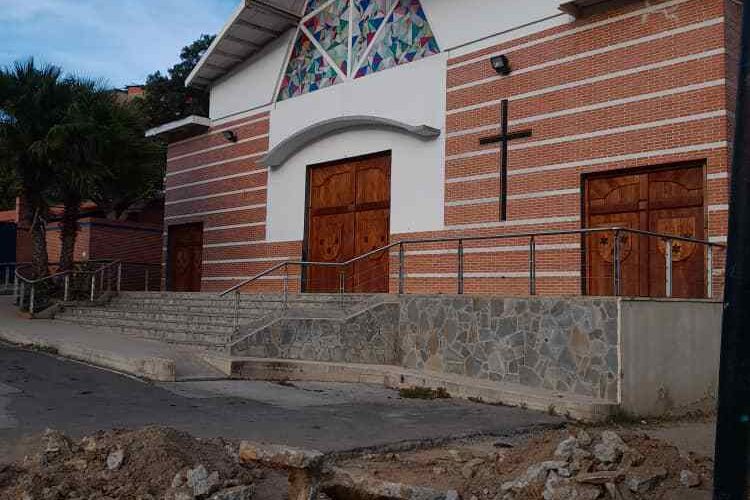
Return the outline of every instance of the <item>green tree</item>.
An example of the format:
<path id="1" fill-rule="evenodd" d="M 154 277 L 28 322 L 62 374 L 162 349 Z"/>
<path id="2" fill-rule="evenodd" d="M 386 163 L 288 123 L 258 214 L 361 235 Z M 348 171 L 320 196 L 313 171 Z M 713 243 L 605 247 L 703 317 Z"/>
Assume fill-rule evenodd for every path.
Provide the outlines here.
<path id="1" fill-rule="evenodd" d="M 46 225 L 50 203 L 50 189 L 53 182 L 52 165 L 47 142 L 50 130 L 62 120 L 73 99 L 73 89 L 69 81 L 64 78 L 60 68 L 53 65 L 37 66 L 32 58 L 0 70 L 0 158 L 5 172 L 11 172 L 18 185 L 18 194 L 24 198 L 27 208 L 22 215 L 26 224 L 30 227 L 32 243 L 32 275 L 37 278 L 48 274 L 48 264 L 46 238 Z"/>
<path id="2" fill-rule="evenodd" d="M 145 87 L 145 96 L 142 102 L 146 116 L 148 116 L 149 126 L 153 127 L 177 120 L 192 115 L 207 116 L 209 102 L 208 93 L 202 90 L 185 86 L 186 79 L 214 40 L 216 36 L 203 34 L 199 39 L 182 49 L 179 62 L 169 69 L 166 76 L 159 71 L 148 76 Z"/>
<path id="3" fill-rule="evenodd" d="M 73 101 L 59 124 L 51 129 L 47 141 L 53 165 L 54 183 L 51 190 L 52 196 L 62 204 L 60 269 L 65 270 L 72 269 L 74 262 L 74 250 L 77 237 L 81 202 L 88 200 L 94 201 L 100 209 L 113 212 L 117 216 L 137 201 L 153 198 L 160 189 L 163 176 L 164 150 L 158 143 L 145 138 L 145 120 L 136 104 L 119 101 L 113 92 L 94 82 L 76 81 Z"/>

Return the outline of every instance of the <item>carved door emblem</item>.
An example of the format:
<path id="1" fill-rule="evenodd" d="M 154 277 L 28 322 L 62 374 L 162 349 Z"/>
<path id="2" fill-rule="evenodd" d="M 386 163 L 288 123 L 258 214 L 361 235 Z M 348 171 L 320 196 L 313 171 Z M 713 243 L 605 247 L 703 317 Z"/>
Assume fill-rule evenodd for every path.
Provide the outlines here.
<path id="1" fill-rule="evenodd" d="M 594 244 L 601 258 L 604 262 L 611 263 L 614 261 L 614 247 L 615 235 L 612 233 L 603 233 L 593 234 Z M 620 243 L 620 262 L 624 261 L 631 255 L 634 235 L 627 233 L 619 233 Z"/>
<path id="2" fill-rule="evenodd" d="M 689 217 L 677 217 L 679 218 L 662 219 L 658 220 L 656 231 L 659 233 L 680 236 L 687 238 L 694 238 L 696 234 L 695 222 L 695 218 Z M 685 260 L 691 257 L 695 250 L 696 244 L 683 241 L 673 241 L 672 246 L 672 256 L 673 262 L 677 262 Z M 666 253 L 666 241 L 659 239 L 657 244 L 659 252 L 664 256 Z"/>
<path id="3" fill-rule="evenodd" d="M 322 260 L 326 262 L 336 262 L 341 253 L 341 247 L 343 239 L 343 229 L 342 224 L 339 223 L 332 227 L 321 237 L 319 242 L 320 246 Z"/>

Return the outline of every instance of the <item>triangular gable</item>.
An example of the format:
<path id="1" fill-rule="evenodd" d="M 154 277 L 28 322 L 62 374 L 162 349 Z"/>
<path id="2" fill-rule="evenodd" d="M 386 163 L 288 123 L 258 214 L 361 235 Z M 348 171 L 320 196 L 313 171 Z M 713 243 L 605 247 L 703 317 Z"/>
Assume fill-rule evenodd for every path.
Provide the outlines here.
<path id="1" fill-rule="evenodd" d="M 350 79 L 358 78 L 399 65 L 404 64 L 437 54 L 441 51 L 419 0 L 309 0 L 283 78 L 277 100 L 283 100 L 308 93 Z"/>

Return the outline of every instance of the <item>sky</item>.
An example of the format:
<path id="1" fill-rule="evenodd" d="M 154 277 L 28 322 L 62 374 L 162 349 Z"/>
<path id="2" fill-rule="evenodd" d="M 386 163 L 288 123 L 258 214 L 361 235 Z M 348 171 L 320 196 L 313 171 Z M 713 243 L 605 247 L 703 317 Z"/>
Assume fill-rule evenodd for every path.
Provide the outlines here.
<path id="1" fill-rule="evenodd" d="M 164 71 L 178 61 L 181 48 L 195 40 L 203 33 L 214 34 L 218 32 L 241 0 L 0 0 L 0 66 L 7 66 L 17 60 L 32 56 L 39 61 L 60 65 L 66 73 L 104 80 L 113 87 L 143 83 L 147 75 L 158 70 Z"/>

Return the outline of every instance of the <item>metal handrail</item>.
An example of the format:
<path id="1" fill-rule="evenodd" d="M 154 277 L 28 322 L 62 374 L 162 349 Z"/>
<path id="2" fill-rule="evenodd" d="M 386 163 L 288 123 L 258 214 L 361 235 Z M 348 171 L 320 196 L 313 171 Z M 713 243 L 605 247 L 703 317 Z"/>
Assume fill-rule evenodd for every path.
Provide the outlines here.
<path id="1" fill-rule="evenodd" d="M 116 288 L 118 292 L 120 291 L 122 264 L 120 260 L 112 261 L 97 260 L 95 261 L 87 261 L 87 263 L 94 263 L 107 262 L 96 269 L 90 270 L 76 270 L 74 269 L 58 272 L 51 275 L 36 279 L 27 278 L 20 274 L 21 268 L 29 267 L 30 263 L 22 266 L 17 266 L 15 272 L 14 290 L 15 300 L 19 308 L 23 308 L 25 301 L 25 290 L 26 286 L 30 287 L 29 306 L 29 312 L 33 315 L 35 311 L 35 297 L 36 287 L 42 283 L 50 281 L 64 277 L 64 285 L 63 302 L 67 302 L 69 298 L 70 282 L 70 276 L 77 275 L 91 275 L 90 298 L 91 302 L 95 301 L 96 283 L 96 279 L 97 275 L 101 275 L 100 280 L 101 284 L 100 288 L 103 289 L 104 272 L 117 265 L 117 281 Z"/>
<path id="2" fill-rule="evenodd" d="M 621 295 L 621 281 L 620 256 L 621 233 L 627 233 L 663 239 L 668 245 L 665 254 L 666 266 L 666 297 L 672 297 L 672 245 L 675 240 L 703 245 L 707 248 L 707 296 L 713 297 L 713 248 L 726 248 L 725 244 L 676 235 L 672 235 L 618 226 L 608 227 L 528 232 L 477 236 L 463 236 L 417 239 L 406 239 L 394 242 L 343 262 L 322 262 L 291 260 L 280 263 L 235 285 L 219 294 L 221 298 L 235 292 L 235 310 L 234 325 L 237 330 L 239 318 L 239 305 L 241 289 L 284 268 L 284 305 L 288 299 L 288 279 L 290 266 L 344 268 L 378 254 L 389 252 L 398 246 L 399 271 L 398 280 L 399 295 L 405 292 L 405 245 L 412 245 L 438 243 L 457 243 L 458 264 L 458 294 L 464 294 L 464 243 L 470 242 L 494 240 L 529 239 L 529 293 L 536 296 L 536 249 L 537 239 L 541 237 L 577 235 L 581 236 L 602 233 L 614 233 L 613 254 L 613 290 L 615 295 Z M 345 293 L 344 281 L 342 276 L 341 295 Z"/>

